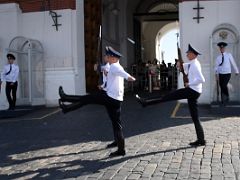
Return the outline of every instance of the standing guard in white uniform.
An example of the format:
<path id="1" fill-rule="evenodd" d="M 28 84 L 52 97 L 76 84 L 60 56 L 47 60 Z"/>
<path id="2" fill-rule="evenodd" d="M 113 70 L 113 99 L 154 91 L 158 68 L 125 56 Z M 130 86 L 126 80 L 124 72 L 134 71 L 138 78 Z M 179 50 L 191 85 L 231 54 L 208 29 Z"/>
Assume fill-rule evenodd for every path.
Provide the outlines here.
<path id="1" fill-rule="evenodd" d="M 106 80 L 107 85 L 106 92 L 102 91 L 92 94 L 81 96 L 68 95 L 64 93 L 62 87 L 59 87 L 59 94 L 60 98 L 59 101 L 59 105 L 63 112 L 66 113 L 77 109 L 89 104 L 97 104 L 105 106 L 107 110 L 109 116 L 112 122 L 113 130 L 118 149 L 117 151 L 111 153 L 110 156 L 120 156 L 125 155 L 125 145 L 124 138 L 122 130 L 121 117 L 121 105 L 123 100 L 124 90 L 124 79 L 131 81 L 135 81 L 135 78 L 128 74 L 119 63 L 119 60 L 122 55 L 111 47 L 109 47 L 107 52 L 108 60 L 110 67 L 107 77 L 107 82 Z M 64 102 L 73 102 L 69 105 L 64 104 Z"/>
<path id="2" fill-rule="evenodd" d="M 229 93 L 228 88 L 227 86 L 231 77 L 231 71 L 232 73 L 231 66 L 232 65 L 237 76 L 239 73 L 239 71 L 235 61 L 231 53 L 225 52 L 225 48 L 227 45 L 228 44 L 224 42 L 220 42 L 216 45 L 218 45 L 221 53 L 216 59 L 216 63 L 215 68 L 216 78 L 220 79 L 219 80 L 219 84 L 221 91 L 221 101 L 223 105 L 227 105 L 226 104 L 229 100 Z"/>
<path id="3" fill-rule="evenodd" d="M 8 55 L 7 53 L 8 64 L 5 65 L 2 72 L 1 77 L 1 81 L 4 81 L 6 82 L 6 94 L 9 105 L 8 111 L 9 110 L 14 110 L 16 106 L 16 95 L 18 84 L 19 69 L 18 65 L 14 64 L 15 57 L 13 54 L 9 53 Z M 0 83 L 1 84 L 2 82 Z"/>
<path id="4" fill-rule="evenodd" d="M 139 97 L 137 94 L 136 97 L 139 103 L 144 107 L 148 105 L 152 105 L 154 104 L 183 99 L 187 99 L 188 100 L 188 104 L 191 116 L 195 126 L 197 136 L 197 140 L 193 142 L 190 143 L 191 146 L 200 146 L 205 145 L 205 141 L 203 128 L 199 119 L 198 110 L 198 106 L 197 101 L 202 92 L 202 85 L 205 81 L 205 79 L 201 71 L 201 67 L 200 63 L 197 59 L 197 57 L 200 53 L 196 50 L 189 44 L 187 54 L 187 58 L 188 58 L 190 62 L 188 63 L 184 63 L 183 66 L 185 72 L 188 76 L 188 82 L 184 84 L 185 88 L 179 89 L 172 92 L 168 94 L 167 95 L 149 99 Z"/>

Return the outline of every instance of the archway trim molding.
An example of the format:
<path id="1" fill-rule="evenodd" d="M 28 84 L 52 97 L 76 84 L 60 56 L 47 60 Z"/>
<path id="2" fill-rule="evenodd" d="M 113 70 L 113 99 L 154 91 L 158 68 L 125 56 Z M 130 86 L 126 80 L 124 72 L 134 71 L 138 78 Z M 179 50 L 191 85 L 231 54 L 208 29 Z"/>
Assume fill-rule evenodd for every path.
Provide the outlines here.
<path id="1" fill-rule="evenodd" d="M 176 0 L 163 0 L 159 2 L 159 0 L 147 0 L 143 1 L 138 5 L 136 9 L 136 13 L 139 13 L 148 12 L 153 8 L 160 4 L 167 3 L 176 4 L 174 5 L 178 6 L 178 1 Z"/>
<path id="2" fill-rule="evenodd" d="M 239 38 L 239 32 L 235 26 L 231 24 L 227 23 L 223 23 L 215 27 L 212 33 L 212 36 L 220 30 L 224 30 L 222 31 L 226 30 L 231 31 L 235 36 L 238 44 Z"/>
<path id="3" fill-rule="evenodd" d="M 173 22 L 169 23 L 165 25 L 160 29 L 156 35 L 155 43 L 156 47 L 156 56 L 159 60 L 161 59 L 160 54 L 160 52 L 159 52 L 161 48 L 160 45 L 159 47 L 162 38 L 169 32 L 175 29 L 178 29 L 179 31 L 179 27 L 177 23 L 176 22 Z M 176 38 L 176 45 L 177 43 L 177 36 Z"/>

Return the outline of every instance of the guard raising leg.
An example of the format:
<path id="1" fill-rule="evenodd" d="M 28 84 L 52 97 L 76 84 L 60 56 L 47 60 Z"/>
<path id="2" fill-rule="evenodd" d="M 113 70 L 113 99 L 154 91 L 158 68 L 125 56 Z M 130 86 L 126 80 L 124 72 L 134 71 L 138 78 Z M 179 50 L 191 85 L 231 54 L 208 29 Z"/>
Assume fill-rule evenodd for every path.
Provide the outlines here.
<path id="1" fill-rule="evenodd" d="M 70 95 L 66 95 L 61 87 L 59 87 L 59 94 L 60 98 L 59 101 L 59 105 L 63 112 L 66 113 L 77 109 L 89 104 L 96 104 L 105 106 L 107 110 L 109 116 L 112 122 L 113 130 L 116 143 L 117 141 L 118 150 L 110 154 L 110 156 L 118 156 L 125 155 L 125 145 L 124 138 L 122 130 L 121 117 L 121 105 L 123 100 L 124 90 L 124 79 L 131 81 L 135 81 L 135 78 L 130 75 L 124 71 L 123 67 L 120 65 L 119 60 L 122 55 L 111 47 L 109 47 L 107 52 L 108 60 L 110 67 L 107 77 L 106 86 L 106 91 L 102 91 L 92 94 L 81 96 Z M 68 105 L 64 104 L 64 102 L 72 102 Z"/>
<path id="2" fill-rule="evenodd" d="M 142 98 L 137 95 L 136 96 L 138 102 L 142 104 L 142 106 L 152 105 L 154 104 L 161 103 L 169 101 L 184 99 L 187 99 L 191 116 L 195 126 L 197 136 L 197 140 L 195 142 L 191 142 L 190 145 L 193 146 L 205 145 L 205 141 L 203 128 L 199 119 L 198 112 L 198 108 L 197 101 L 199 97 L 202 92 L 202 83 L 206 81 L 202 74 L 201 70 L 201 66 L 198 60 L 197 61 L 197 57 L 200 53 L 189 45 L 189 47 L 187 53 L 187 58 L 189 59 L 190 63 L 184 63 L 183 66 L 184 70 L 188 77 L 188 82 L 185 83 L 185 88 L 179 89 L 172 92 L 164 96 L 150 99 L 146 99 Z"/>

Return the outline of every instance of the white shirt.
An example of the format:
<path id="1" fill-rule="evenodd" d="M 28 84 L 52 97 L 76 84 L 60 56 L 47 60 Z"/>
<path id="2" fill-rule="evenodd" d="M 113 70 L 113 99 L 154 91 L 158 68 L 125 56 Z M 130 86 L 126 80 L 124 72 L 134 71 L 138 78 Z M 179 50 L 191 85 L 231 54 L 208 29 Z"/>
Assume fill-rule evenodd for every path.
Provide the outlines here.
<path id="1" fill-rule="evenodd" d="M 8 64 L 4 66 L 3 71 L 1 75 L 1 81 L 9 82 L 13 82 L 15 83 L 17 81 L 19 73 L 19 69 L 18 65 L 14 64 L 11 65 L 12 67 L 12 69 L 10 73 L 8 74 L 6 73 L 8 73 L 10 69 L 10 64 Z"/>
<path id="2" fill-rule="evenodd" d="M 105 92 L 107 90 L 106 86 L 107 78 L 107 74 L 105 73 L 108 73 L 110 68 L 110 64 L 108 63 L 107 63 L 103 66 L 102 66 L 103 80 L 103 84 L 101 86 Z"/>
<path id="3" fill-rule="evenodd" d="M 224 61 L 222 65 L 220 67 L 219 65 L 221 64 L 222 60 L 222 54 L 219 55 L 216 59 L 215 70 L 216 74 L 230 74 L 232 72 L 231 69 L 231 65 L 233 66 L 235 73 L 239 73 L 239 71 L 235 61 L 231 53 L 224 52 L 223 54 L 224 56 Z"/>
<path id="4" fill-rule="evenodd" d="M 202 93 L 202 83 L 206 82 L 205 81 L 205 79 L 203 75 L 201 70 L 201 66 L 198 60 L 197 59 L 193 59 L 195 60 L 192 60 L 188 63 L 184 63 L 183 65 L 185 73 L 188 74 L 189 83 L 189 87 L 194 90 L 198 92 L 198 93 Z"/>
<path id="5" fill-rule="evenodd" d="M 107 78 L 107 95 L 112 98 L 119 101 L 123 101 L 124 89 L 124 79 L 128 79 L 130 76 L 123 68 L 119 63 L 118 61 L 117 63 L 110 64 L 110 67 Z"/>

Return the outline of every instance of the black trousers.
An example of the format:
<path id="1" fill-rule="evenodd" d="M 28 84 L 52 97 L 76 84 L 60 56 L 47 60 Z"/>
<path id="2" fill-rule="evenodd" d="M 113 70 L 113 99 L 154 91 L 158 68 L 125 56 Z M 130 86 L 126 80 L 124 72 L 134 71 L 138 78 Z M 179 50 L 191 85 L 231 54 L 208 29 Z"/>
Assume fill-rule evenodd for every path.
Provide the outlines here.
<path id="1" fill-rule="evenodd" d="M 222 103 L 224 103 L 229 100 L 229 93 L 227 85 L 231 77 L 231 74 L 219 74 L 219 84 L 221 91 L 221 99 Z"/>
<path id="2" fill-rule="evenodd" d="M 201 94 L 195 91 L 190 88 L 183 88 L 174 91 L 162 97 L 157 100 L 155 100 L 159 103 L 170 101 L 185 99 L 189 100 L 188 101 L 188 105 L 191 117 L 193 121 L 195 128 L 197 136 L 197 139 L 200 141 L 204 141 L 204 133 L 203 128 L 199 119 L 198 108 L 198 106 L 197 101 L 200 95 Z"/>
<path id="3" fill-rule="evenodd" d="M 120 150 L 124 150 L 125 148 L 124 135 L 123 137 L 121 118 L 121 106 L 122 102 L 114 99 L 108 96 L 105 91 L 100 91 L 95 93 L 83 96 L 66 95 L 66 97 L 64 97 L 64 101 L 72 102 L 72 104 L 66 106 L 68 110 L 68 111 L 72 111 L 82 107 L 83 106 L 90 104 L 96 104 L 105 106 L 112 123 L 114 138 L 118 145 L 118 149 Z"/>
<path id="4" fill-rule="evenodd" d="M 18 84 L 18 82 L 13 83 L 13 86 L 12 84 L 11 86 L 12 82 L 6 82 L 6 94 L 9 105 L 9 109 L 15 109 L 16 103 L 16 95 Z"/>

